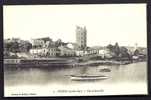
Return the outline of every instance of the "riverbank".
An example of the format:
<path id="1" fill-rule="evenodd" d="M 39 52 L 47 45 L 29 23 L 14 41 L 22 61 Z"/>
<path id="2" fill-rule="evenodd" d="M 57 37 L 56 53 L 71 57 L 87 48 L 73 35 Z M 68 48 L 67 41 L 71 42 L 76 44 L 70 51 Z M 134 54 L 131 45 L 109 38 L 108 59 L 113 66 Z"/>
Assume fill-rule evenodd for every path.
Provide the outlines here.
<path id="1" fill-rule="evenodd" d="M 44 59 L 4 59 L 4 66 L 7 67 L 34 67 L 32 66 L 37 67 L 62 67 L 67 66 L 67 67 L 71 66 L 75 67 L 82 66 L 92 66 L 107 65 L 124 65 L 132 63 L 135 63 L 139 61 L 132 61 L 134 62 L 128 61 L 123 61 L 107 60 L 94 60 L 82 61 L 80 62 L 76 59 L 72 58 L 68 59 L 70 58 L 53 58 L 49 59 L 51 58 L 47 59 L 46 58 Z"/>
<path id="2" fill-rule="evenodd" d="M 128 61 L 120 61 L 106 60 L 99 60 L 93 61 L 95 60 L 91 61 L 93 60 L 89 61 L 77 63 L 74 65 L 72 66 L 93 66 L 106 65 L 122 65 L 129 64 L 132 62 Z"/>

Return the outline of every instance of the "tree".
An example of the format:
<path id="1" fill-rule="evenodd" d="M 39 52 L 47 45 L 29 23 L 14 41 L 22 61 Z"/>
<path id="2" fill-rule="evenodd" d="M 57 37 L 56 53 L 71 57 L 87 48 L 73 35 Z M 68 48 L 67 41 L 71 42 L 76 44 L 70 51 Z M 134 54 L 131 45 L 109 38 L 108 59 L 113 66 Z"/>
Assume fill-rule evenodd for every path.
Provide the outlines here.
<path id="1" fill-rule="evenodd" d="M 14 41 L 16 42 L 11 42 L 10 45 L 10 51 L 14 53 L 20 52 L 19 51 L 19 46 L 18 42 Z"/>
<path id="2" fill-rule="evenodd" d="M 132 60 L 132 56 L 130 55 L 127 48 L 123 47 L 122 48 L 121 46 L 120 51 L 121 58 L 128 58 L 126 59 Z"/>
<path id="3" fill-rule="evenodd" d="M 118 44 L 119 43 L 115 43 L 115 45 L 113 45 L 109 44 L 107 47 L 110 51 L 111 52 L 115 55 L 113 55 L 114 58 L 118 58 L 120 53 L 120 48 Z"/>
<path id="4" fill-rule="evenodd" d="M 9 42 L 6 41 L 8 40 L 4 41 L 4 50 L 8 52 L 14 52 L 12 53 L 23 52 L 27 52 L 32 48 L 32 44 L 28 41 L 20 40 L 20 42 L 16 41 L 13 41 L 13 40 Z"/>
<path id="5" fill-rule="evenodd" d="M 27 51 L 29 51 L 32 47 L 32 45 L 29 41 L 27 44 Z"/>
<path id="6" fill-rule="evenodd" d="M 61 41 L 63 40 L 59 39 L 58 40 L 54 42 L 56 47 L 58 47 L 62 45 L 64 46 L 68 44 L 69 43 L 65 43 Z"/>
<path id="7" fill-rule="evenodd" d="M 139 50 L 137 48 L 134 52 L 135 57 L 136 56 L 140 54 Z"/>
<path id="8" fill-rule="evenodd" d="M 122 58 L 131 60 L 132 58 L 128 51 L 129 50 L 125 47 L 119 47 L 118 43 L 114 43 L 116 44 L 114 46 L 110 44 L 106 47 L 111 51 L 109 52 L 112 52 L 114 54 L 113 57 L 114 58 L 117 60 L 123 59 Z"/>
<path id="9" fill-rule="evenodd" d="M 113 51 L 114 46 L 110 44 L 107 46 L 107 50 L 108 49 L 111 51 Z"/>
<path id="10" fill-rule="evenodd" d="M 113 53 L 114 52 L 116 57 L 118 57 L 120 53 L 120 48 L 117 42 L 116 41 L 113 51 L 114 49 Z"/>
<path id="11" fill-rule="evenodd" d="M 32 48 L 32 44 L 30 42 L 26 41 L 21 41 L 23 42 L 19 43 L 19 51 L 22 52 L 27 52 Z"/>
<path id="12" fill-rule="evenodd" d="M 9 43 L 4 42 L 4 50 L 6 51 L 10 51 L 11 44 Z"/>

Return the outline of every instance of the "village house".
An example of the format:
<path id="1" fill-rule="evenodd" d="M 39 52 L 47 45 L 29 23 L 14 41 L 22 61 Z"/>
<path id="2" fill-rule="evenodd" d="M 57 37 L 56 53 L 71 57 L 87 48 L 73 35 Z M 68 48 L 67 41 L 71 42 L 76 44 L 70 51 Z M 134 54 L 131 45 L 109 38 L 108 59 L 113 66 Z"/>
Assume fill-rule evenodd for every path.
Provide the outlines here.
<path id="1" fill-rule="evenodd" d="M 48 51 L 48 49 L 44 48 L 32 48 L 31 50 L 30 48 L 30 53 L 34 56 L 39 56 L 46 55 Z"/>
<path id="2" fill-rule="evenodd" d="M 57 48 L 60 50 L 60 56 L 75 56 L 75 54 L 76 54 L 74 49 L 69 48 L 65 46 L 61 46 Z"/>
<path id="3" fill-rule="evenodd" d="M 48 37 L 45 37 L 43 38 L 32 39 L 31 41 L 32 47 L 37 48 L 38 47 L 42 47 L 40 48 L 45 47 L 46 47 L 47 42 L 50 41 L 48 42 L 53 42 L 52 39 L 51 39 Z"/>
<path id="4" fill-rule="evenodd" d="M 53 40 L 48 37 L 45 38 L 41 38 L 35 39 L 32 40 L 32 49 L 30 49 L 30 52 L 33 56 L 38 57 L 36 56 L 40 56 L 43 57 L 41 56 L 48 57 L 54 57 L 59 55 L 60 53 L 60 52 L 57 47 L 56 47 L 54 42 L 52 41 Z"/>
<path id="5" fill-rule="evenodd" d="M 39 56 L 50 57 L 54 57 L 59 55 L 60 53 L 61 52 L 57 49 L 59 48 L 53 47 L 49 48 L 34 48 L 30 50 L 30 52 L 32 55 Z"/>

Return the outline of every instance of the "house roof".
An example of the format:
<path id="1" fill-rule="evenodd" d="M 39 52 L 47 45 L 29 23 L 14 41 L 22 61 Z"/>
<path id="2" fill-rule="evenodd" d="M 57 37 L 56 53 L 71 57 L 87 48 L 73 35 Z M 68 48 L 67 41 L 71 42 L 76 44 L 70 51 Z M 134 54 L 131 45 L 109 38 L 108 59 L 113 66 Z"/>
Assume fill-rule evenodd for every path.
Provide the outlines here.
<path id="1" fill-rule="evenodd" d="M 38 38 L 33 40 L 44 40 L 45 42 L 48 41 L 52 41 L 52 39 L 48 37 L 44 37 L 42 38 Z"/>

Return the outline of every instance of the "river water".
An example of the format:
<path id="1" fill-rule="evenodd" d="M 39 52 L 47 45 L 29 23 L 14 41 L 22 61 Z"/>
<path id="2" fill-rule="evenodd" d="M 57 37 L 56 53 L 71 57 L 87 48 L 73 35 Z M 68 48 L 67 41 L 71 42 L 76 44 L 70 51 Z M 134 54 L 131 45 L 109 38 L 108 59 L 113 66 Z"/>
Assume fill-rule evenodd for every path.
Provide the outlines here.
<path id="1" fill-rule="evenodd" d="M 143 94 L 147 94 L 147 63 L 145 62 L 138 62 L 140 63 L 135 63 L 126 65 L 102 66 L 94 66 L 72 67 L 61 67 L 39 68 L 17 68 L 5 69 L 4 74 L 4 92 L 5 96 L 67 96 L 72 95 L 70 96 L 91 95 L 120 95 Z M 108 76 L 108 78 L 103 80 L 80 81 L 74 81 L 70 79 L 70 75 L 84 75 L 82 74 L 91 75 L 103 75 Z M 101 71 L 99 70 L 104 68 L 108 68 L 112 71 L 108 72 L 99 72 Z"/>

